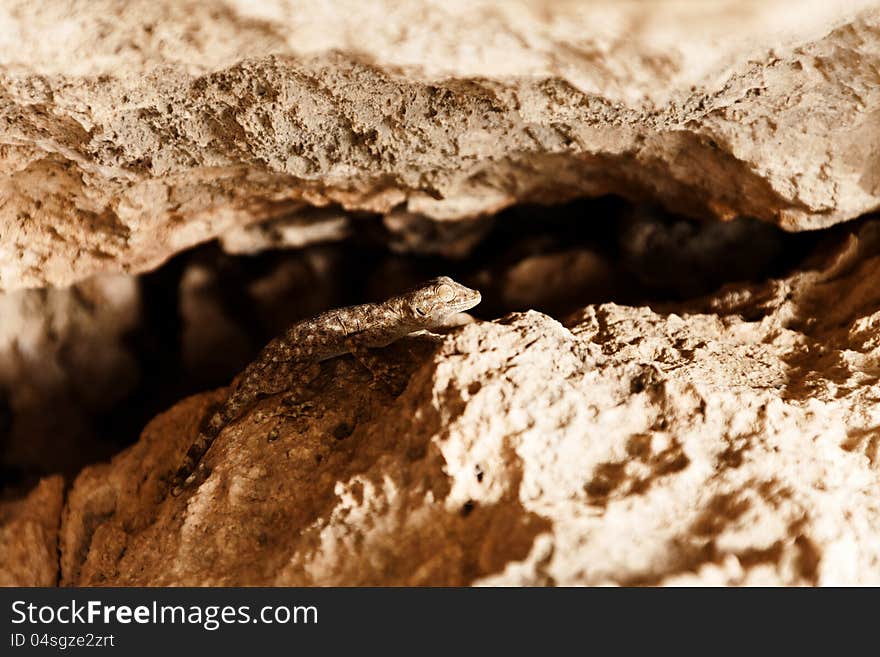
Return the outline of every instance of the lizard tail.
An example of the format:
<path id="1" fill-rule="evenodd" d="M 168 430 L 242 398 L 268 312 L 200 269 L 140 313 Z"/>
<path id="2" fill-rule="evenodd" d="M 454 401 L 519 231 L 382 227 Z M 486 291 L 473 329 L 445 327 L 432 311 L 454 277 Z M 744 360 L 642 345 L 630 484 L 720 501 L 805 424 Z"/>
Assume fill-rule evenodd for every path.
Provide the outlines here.
<path id="1" fill-rule="evenodd" d="M 202 460 L 223 428 L 242 414 L 243 410 L 251 406 L 259 398 L 259 389 L 251 382 L 247 370 L 245 376 L 228 398 L 208 419 L 200 428 L 198 436 L 188 451 L 180 467 L 172 478 L 171 493 L 175 497 L 180 495 L 191 478 L 195 473 Z M 258 370 L 261 374 L 264 370 Z"/>
<path id="2" fill-rule="evenodd" d="M 187 452 L 180 466 L 172 478 L 171 487 L 171 494 L 176 497 L 181 494 L 190 477 L 195 473 L 202 459 L 209 449 L 222 429 L 229 421 L 229 414 L 225 408 L 221 408 L 211 415 L 209 420 L 201 429 L 196 439 Z"/>

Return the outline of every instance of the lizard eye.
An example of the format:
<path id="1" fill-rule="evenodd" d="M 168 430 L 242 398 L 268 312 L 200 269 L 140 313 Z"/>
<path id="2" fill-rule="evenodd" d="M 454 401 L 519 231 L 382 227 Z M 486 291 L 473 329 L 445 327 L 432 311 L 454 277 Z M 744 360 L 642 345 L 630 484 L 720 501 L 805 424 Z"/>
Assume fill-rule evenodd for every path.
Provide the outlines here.
<path id="1" fill-rule="evenodd" d="M 455 296 L 455 293 L 451 286 L 443 284 L 436 289 L 436 293 L 439 299 L 444 302 L 449 302 L 453 300 Z"/>
<path id="2" fill-rule="evenodd" d="M 422 317 L 426 316 L 426 312 L 424 312 L 421 308 L 417 307 L 415 309 L 417 314 Z"/>

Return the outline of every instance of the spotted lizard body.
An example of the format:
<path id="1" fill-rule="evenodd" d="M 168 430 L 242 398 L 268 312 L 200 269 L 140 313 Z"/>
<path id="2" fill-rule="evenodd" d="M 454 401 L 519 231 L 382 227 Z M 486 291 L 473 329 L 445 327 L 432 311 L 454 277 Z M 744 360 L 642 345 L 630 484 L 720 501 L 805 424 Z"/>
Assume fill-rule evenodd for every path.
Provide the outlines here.
<path id="1" fill-rule="evenodd" d="M 244 371 L 226 399 L 204 424 L 171 482 L 172 495 L 179 495 L 193 477 L 202 459 L 224 427 L 241 416 L 263 396 L 278 393 L 289 387 L 298 369 L 348 353 L 357 355 L 367 348 L 381 348 L 415 331 L 440 327 L 450 315 L 470 309 L 480 302 L 481 294 L 445 276 L 433 279 L 409 291 L 380 303 L 370 303 L 332 310 L 292 325 L 283 335 L 271 341 Z"/>

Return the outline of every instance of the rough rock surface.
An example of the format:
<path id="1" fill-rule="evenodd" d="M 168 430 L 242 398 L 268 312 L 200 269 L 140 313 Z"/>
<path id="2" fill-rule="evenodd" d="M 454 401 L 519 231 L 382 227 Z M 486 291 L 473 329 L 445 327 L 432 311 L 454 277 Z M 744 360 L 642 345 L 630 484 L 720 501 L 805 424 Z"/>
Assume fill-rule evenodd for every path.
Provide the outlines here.
<path id="1" fill-rule="evenodd" d="M 188 246 L 265 219 L 287 215 L 304 204 L 383 212 L 395 210 L 441 219 L 472 218 L 524 200 L 556 202 L 578 195 L 619 194 L 658 201 L 670 208 L 702 216 L 752 215 L 795 230 L 827 226 L 879 207 L 880 9 L 876 1 L 740 3 L 558 2 L 340 3 L 228 0 L 57 0 L 9 0 L 0 11 L 0 289 L 70 284 L 99 272 L 146 271 Z"/>
<path id="2" fill-rule="evenodd" d="M 175 468 L 216 392 L 187 399 L 152 421 L 137 444 L 108 463 L 87 468 L 76 481 L 65 509 L 61 539 L 63 584 L 880 584 L 880 479 L 878 475 L 880 315 L 880 222 L 867 222 L 809 269 L 755 286 L 734 285 L 696 303 L 653 309 L 608 304 L 586 307 L 563 324 L 533 311 L 453 329 L 439 344 L 415 335 L 375 355 L 396 368 L 391 380 L 376 380 L 350 357 L 329 361 L 300 397 L 289 393 L 271 397 L 221 434 L 207 458 L 211 476 L 180 498 L 163 497 L 163 478 Z"/>
<path id="3" fill-rule="evenodd" d="M 57 583 L 59 570 L 58 553 L 58 532 L 63 501 L 64 481 L 59 475 L 43 480 L 23 498 L 15 500 L 0 501 L 0 586 L 53 586 Z"/>

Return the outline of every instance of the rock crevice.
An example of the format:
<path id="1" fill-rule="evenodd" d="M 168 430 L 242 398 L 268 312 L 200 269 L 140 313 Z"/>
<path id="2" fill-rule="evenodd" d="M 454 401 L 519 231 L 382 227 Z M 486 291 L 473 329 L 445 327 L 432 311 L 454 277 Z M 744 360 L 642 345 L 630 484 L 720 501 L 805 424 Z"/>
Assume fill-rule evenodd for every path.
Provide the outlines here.
<path id="1" fill-rule="evenodd" d="M 634 79 L 627 90 L 600 90 L 618 74 L 601 68 L 614 54 L 597 52 L 590 63 L 576 57 L 554 76 L 554 66 L 530 67 L 478 74 L 454 55 L 442 76 L 389 65 L 381 43 L 303 53 L 272 35 L 296 33 L 293 10 L 255 23 L 218 0 L 197 31 L 206 51 L 194 58 L 187 39 L 169 39 L 180 13 L 169 0 L 152 9 L 115 7 L 118 39 L 144 37 L 140 55 L 111 70 L 103 58 L 116 56 L 69 38 L 53 46 L 60 62 L 79 61 L 78 67 L 48 66 L 45 51 L 0 60 L 1 179 L 6 200 L 0 211 L 0 289 L 71 284 L 98 273 L 148 270 L 185 248 L 299 206 L 338 203 L 351 210 L 386 212 L 398 207 L 448 221 L 493 213 L 509 205 L 531 201 L 558 202 L 577 196 L 613 193 L 654 202 L 697 216 L 755 216 L 793 230 L 814 229 L 849 219 L 878 208 L 876 113 L 880 104 L 875 77 L 880 49 L 880 12 L 867 3 L 840 10 L 828 31 L 805 30 L 801 40 L 756 51 L 754 45 L 686 84 L 667 86 L 693 60 L 670 58 L 671 73 Z M 529 41 L 537 37 L 564 50 L 570 35 L 564 21 L 587 21 L 574 7 L 562 3 L 534 25 L 501 22 L 508 38 Z M 58 19 L 56 13 L 14 2 L 7 19 L 12 30 L 29 31 Z M 107 15 L 102 3 L 72 3 L 82 35 L 99 30 Z M 238 37 L 254 29 L 261 34 L 252 41 L 229 39 L 223 57 L 214 49 L 235 24 Z M 642 31 L 660 30 L 662 17 L 648 11 Z M 626 21 L 635 7 L 625 5 L 609 12 Z M 464 23 L 461 52 L 476 38 Z M 386 21 L 406 17 L 409 11 L 389 9 Z M 637 32 L 630 47 L 650 49 Z M 493 10 L 499 20 L 512 10 L 499 7 Z"/>
<path id="2" fill-rule="evenodd" d="M 219 0 L 7 0 L 0 13 L 0 585 L 880 585 L 879 501 L 880 223 L 880 13 L 878 1 L 665 2 L 335 2 Z M 348 355 L 321 363 L 317 377 L 262 402 L 224 429 L 205 457 L 206 476 L 179 497 L 168 496 L 169 481 L 211 404 L 260 347 L 294 321 L 333 307 L 384 298 L 438 273 L 452 275 L 484 294 L 471 322 L 433 334 L 415 334 L 376 352 L 387 380 Z"/>

